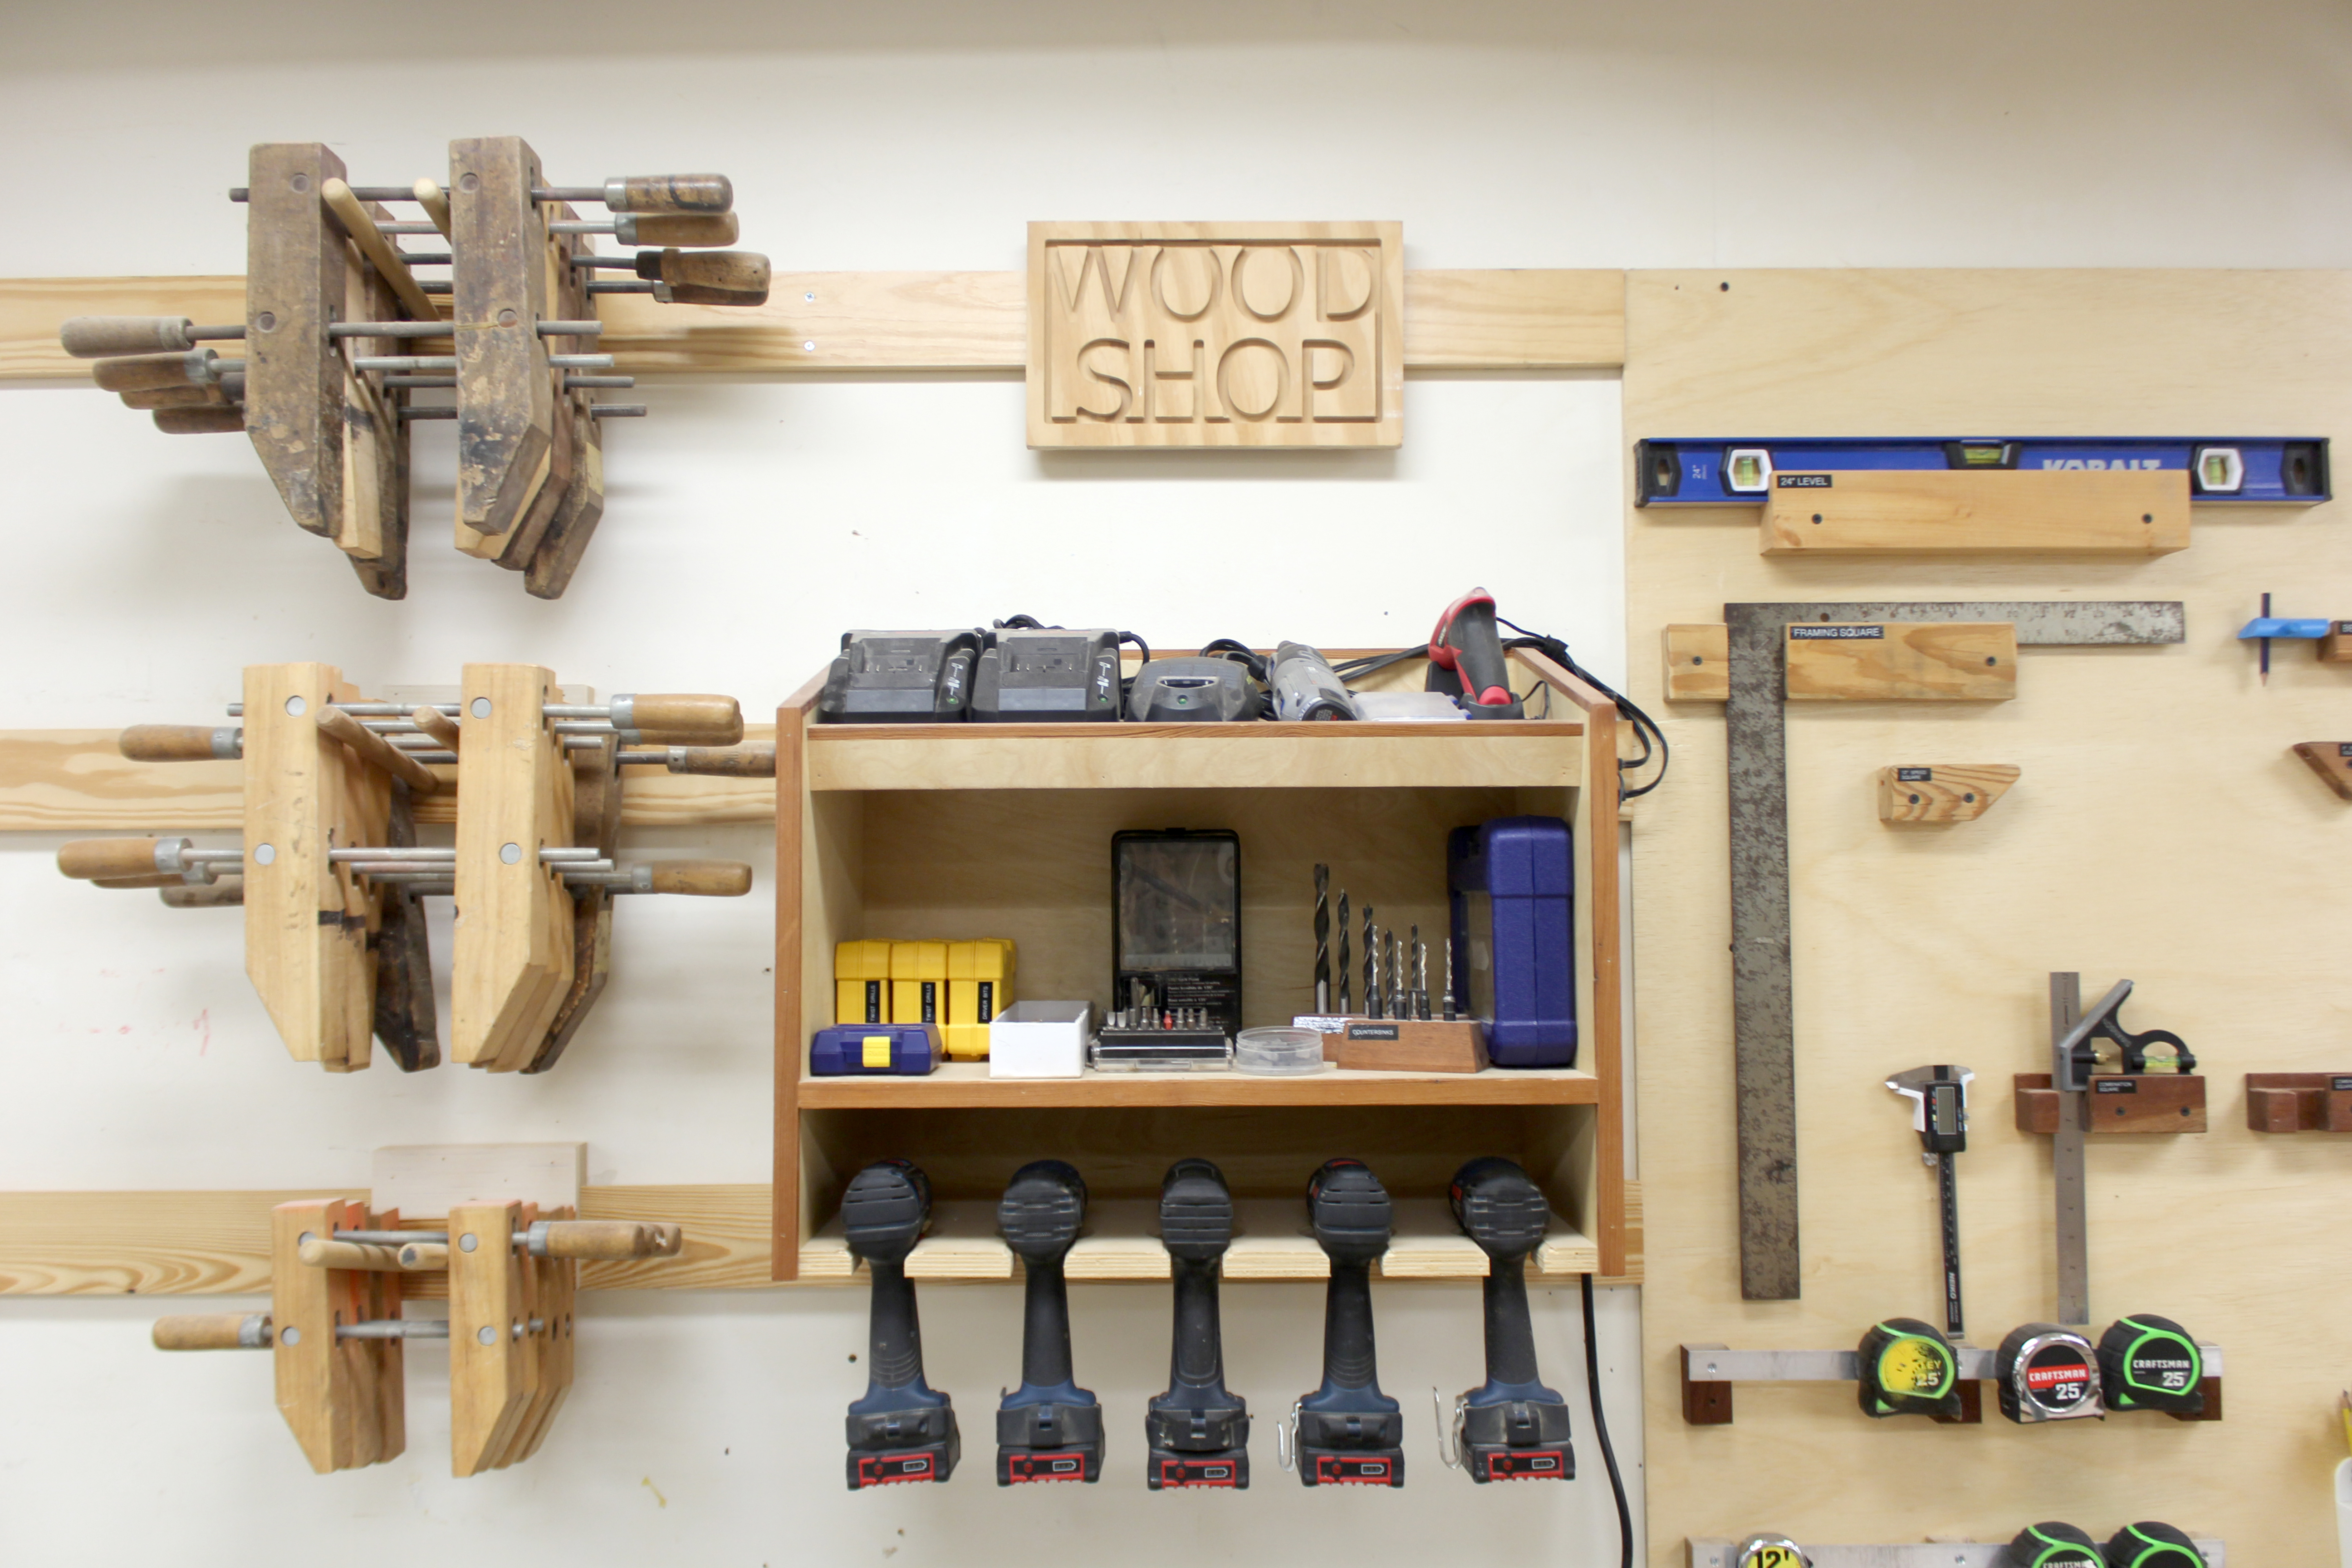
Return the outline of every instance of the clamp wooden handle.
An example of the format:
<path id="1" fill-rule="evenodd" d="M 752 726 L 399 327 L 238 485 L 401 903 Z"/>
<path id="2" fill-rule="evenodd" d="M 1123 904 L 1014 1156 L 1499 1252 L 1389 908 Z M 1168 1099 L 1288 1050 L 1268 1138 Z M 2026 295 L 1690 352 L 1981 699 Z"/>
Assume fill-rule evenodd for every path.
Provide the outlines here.
<path id="1" fill-rule="evenodd" d="M 219 737 L 236 738 L 239 732 L 233 727 L 216 728 L 205 726 L 150 724 L 131 726 L 122 731 L 118 740 L 119 750 L 126 759 L 142 762 L 207 761 L 239 755 L 239 750 L 222 751 Z"/>
<path id="2" fill-rule="evenodd" d="M 144 876 L 91 879 L 91 885 L 98 888 L 117 890 L 134 890 L 161 889 L 187 885 L 179 874 L 158 872 Z"/>
<path id="3" fill-rule="evenodd" d="M 317 725 L 321 735 L 348 746 L 366 763 L 404 782 L 417 794 L 431 794 L 439 788 L 439 779 L 421 763 L 399 751 L 344 710 L 329 706 L 317 714 Z"/>
<path id="4" fill-rule="evenodd" d="M 95 358 L 173 352 L 184 353 L 196 346 L 187 331 L 194 323 L 188 318 L 87 316 L 69 319 L 61 325 L 60 344 L 74 358 Z"/>
<path id="5" fill-rule="evenodd" d="M 616 727 L 635 730 L 650 740 L 673 744 L 731 745 L 742 740 L 743 721 L 738 701 L 731 697 L 708 694 L 635 694 L 629 697 L 625 724 L 615 715 Z"/>
<path id="6" fill-rule="evenodd" d="M 753 307 L 767 301 L 771 284 L 771 266 L 767 256 L 747 251 L 705 251 L 667 248 L 640 253 L 635 260 L 637 276 L 667 285 L 672 302 Z"/>
<path id="7" fill-rule="evenodd" d="M 125 838 L 68 841 L 58 850 L 58 866 L 63 874 L 75 879 L 116 880 L 153 878 L 161 874 L 157 860 L 159 840 Z M 186 847 L 190 841 L 182 839 L 171 841 Z"/>
<path id="8" fill-rule="evenodd" d="M 412 1242 L 399 1247 L 397 1255 L 400 1267 L 404 1271 L 426 1271 L 445 1269 L 448 1267 L 449 1247 L 446 1243 Z"/>
<path id="9" fill-rule="evenodd" d="M 700 174 L 624 177 L 605 182 L 604 204 L 614 214 L 727 214 L 731 208 L 731 182 L 723 174 Z"/>
<path id="10" fill-rule="evenodd" d="M 653 892 L 692 896 L 731 897 L 746 895 L 752 886 L 752 868 L 745 863 L 711 860 L 674 860 L 653 863 L 651 879 Z"/>
<path id="11" fill-rule="evenodd" d="M 401 1248 L 386 1246 L 352 1243 L 328 1239 L 313 1235 L 301 1241 L 297 1251 L 299 1261 L 306 1266 L 323 1268 L 380 1272 L 394 1272 L 402 1270 Z"/>
<path id="12" fill-rule="evenodd" d="M 777 758 L 772 743 L 739 749 L 686 746 L 677 747 L 667 757 L 670 772 L 698 775 L 752 778 L 773 778 Z"/>
<path id="13" fill-rule="evenodd" d="M 231 401 L 224 389 L 216 382 L 208 384 L 154 386 L 124 391 L 118 394 L 123 405 L 133 410 L 153 412 L 172 409 L 227 406 Z"/>
<path id="14" fill-rule="evenodd" d="M 242 879 L 231 877 L 209 885 L 193 885 L 178 883 L 163 887 L 160 891 L 161 900 L 166 907 L 179 909 L 204 909 L 243 906 L 244 899 Z"/>
<path id="15" fill-rule="evenodd" d="M 682 1225 L 669 1222 L 649 1223 L 646 1228 L 655 1233 L 656 1246 L 652 1256 L 675 1257 L 682 1252 L 684 1242 Z"/>
<path id="16" fill-rule="evenodd" d="M 93 367 L 92 379 L 100 389 L 119 393 L 146 389 L 207 385 L 216 379 L 208 367 L 220 357 L 210 348 L 199 348 L 184 353 L 108 358 Z"/>
<path id="17" fill-rule="evenodd" d="M 616 1260 L 656 1256 L 659 1241 L 652 1227 L 634 1221 L 549 1221 L 545 1235 L 545 1257 L 588 1260 Z"/>
<path id="18" fill-rule="evenodd" d="M 619 214 L 614 219 L 615 237 L 624 245 L 718 247 L 732 245 L 740 237 L 740 224 L 732 213 L 716 214 Z"/>
<path id="19" fill-rule="evenodd" d="M 152 417 L 158 429 L 166 434 L 242 433 L 246 430 L 243 407 L 239 405 L 225 407 L 205 406 L 161 409 L 153 412 Z"/>
<path id="20" fill-rule="evenodd" d="M 433 706 L 421 706 L 412 711 L 411 718 L 420 730 L 453 751 L 458 750 L 461 742 L 461 730 L 457 722 Z"/>
<path id="21" fill-rule="evenodd" d="M 268 1348 L 271 1339 L 268 1314 L 215 1313 L 168 1316 L 154 1322 L 152 1341 L 158 1350 L 173 1351 L 226 1350 Z"/>

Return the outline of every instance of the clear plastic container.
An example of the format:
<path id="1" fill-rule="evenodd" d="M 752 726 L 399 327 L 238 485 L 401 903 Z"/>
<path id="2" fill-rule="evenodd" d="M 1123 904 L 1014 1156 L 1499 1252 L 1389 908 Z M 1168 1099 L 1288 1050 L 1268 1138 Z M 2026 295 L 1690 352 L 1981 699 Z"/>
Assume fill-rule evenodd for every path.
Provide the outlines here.
<path id="1" fill-rule="evenodd" d="M 1315 1073 L 1326 1069 L 1322 1035 L 1315 1030 L 1288 1026 L 1266 1026 L 1243 1030 L 1237 1035 L 1234 1069 L 1244 1073 L 1265 1076 L 1291 1076 Z"/>

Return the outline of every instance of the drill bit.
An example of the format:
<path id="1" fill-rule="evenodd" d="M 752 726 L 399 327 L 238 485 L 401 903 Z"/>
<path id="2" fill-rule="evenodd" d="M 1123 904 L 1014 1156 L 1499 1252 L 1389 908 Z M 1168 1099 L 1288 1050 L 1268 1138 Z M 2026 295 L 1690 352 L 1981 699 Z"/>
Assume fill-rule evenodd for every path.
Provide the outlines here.
<path id="1" fill-rule="evenodd" d="M 1329 943 L 1328 865 L 1318 863 L 1314 868 L 1315 900 L 1313 912 L 1313 929 L 1315 940 L 1314 981 L 1314 1012 L 1318 1015 L 1328 1015 L 1330 1004 L 1330 955 Z"/>
<path id="2" fill-rule="evenodd" d="M 1338 902 L 1338 923 L 1339 931 L 1337 961 L 1338 981 L 1337 1011 L 1341 1016 L 1351 1014 L 1350 994 L 1349 896 L 1344 888 L 1339 893 Z"/>
<path id="3" fill-rule="evenodd" d="M 1444 994 L 1443 1015 L 1445 1021 L 1455 1021 L 1457 1017 L 1457 1001 L 1454 987 L 1454 964 L 1453 941 L 1450 931 L 1446 940 L 1445 981 Z"/>
<path id="4" fill-rule="evenodd" d="M 1401 943 L 1392 928 L 1384 933 L 1385 955 L 1388 976 L 1389 1016 L 1395 1018 L 1409 1017 L 1409 1005 L 1403 981 Z"/>
<path id="5" fill-rule="evenodd" d="M 1373 922 L 1374 909 L 1369 902 L 1364 906 L 1362 936 L 1363 954 L 1363 1000 L 1365 1016 L 1376 1018 L 1383 1016 L 1380 1003 L 1376 929 Z"/>
<path id="6" fill-rule="evenodd" d="M 1419 936 L 1417 924 L 1411 926 L 1412 1004 L 1409 1016 L 1417 1020 L 1427 1021 L 1431 1016 L 1426 973 L 1426 947 Z"/>

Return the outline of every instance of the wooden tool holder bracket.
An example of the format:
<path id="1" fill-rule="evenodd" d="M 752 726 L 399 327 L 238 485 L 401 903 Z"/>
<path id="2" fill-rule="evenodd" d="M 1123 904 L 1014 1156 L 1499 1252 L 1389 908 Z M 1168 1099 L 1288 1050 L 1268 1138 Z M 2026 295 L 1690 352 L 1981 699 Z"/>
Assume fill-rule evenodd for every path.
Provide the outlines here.
<path id="1" fill-rule="evenodd" d="M 2099 1074 L 2090 1075 L 2084 1129 L 2095 1135 L 2204 1133 L 2208 1129 L 2206 1085 L 2203 1075 L 2158 1073 Z M 2014 1074 L 2016 1130 L 2027 1134 L 2053 1135 L 2060 1130 L 2060 1092 L 2053 1089 L 2051 1074 Z"/>
<path id="2" fill-rule="evenodd" d="M 1860 1356 L 1856 1351 L 1790 1350 L 1733 1350 L 1720 1344 L 1685 1343 L 1680 1347 L 1679 1361 L 1684 1419 L 1691 1426 L 1725 1426 L 1734 1423 L 1733 1387 L 1739 1383 L 1843 1383 L 1852 1387 L 1860 1376 Z M 1930 1417 L 1938 1425 L 1982 1425 L 1985 1384 L 1994 1380 L 1994 1351 L 1963 1345 L 1956 1347 L 1959 1365 L 1961 1413 L 1958 1417 Z M 2220 1346 L 2200 1342 L 2205 1374 L 2200 1387 L 2206 1402 L 2201 1415 L 2173 1415 L 2172 1419 L 2185 1422 L 2220 1421 L 2222 1417 L 2221 1383 L 2223 1365 Z"/>
<path id="3" fill-rule="evenodd" d="M 2252 1131 L 2275 1133 L 2352 1131 L 2352 1075 L 2318 1072 L 2246 1073 L 2247 1125 Z"/>

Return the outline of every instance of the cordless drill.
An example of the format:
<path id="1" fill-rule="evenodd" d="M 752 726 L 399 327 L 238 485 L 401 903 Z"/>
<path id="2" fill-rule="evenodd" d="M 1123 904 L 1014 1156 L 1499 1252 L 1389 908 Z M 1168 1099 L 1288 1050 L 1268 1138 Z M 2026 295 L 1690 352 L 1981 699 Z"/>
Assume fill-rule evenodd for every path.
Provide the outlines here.
<path id="1" fill-rule="evenodd" d="M 1457 1224 L 1490 1259 L 1483 1291 L 1486 1382 L 1458 1400 L 1456 1447 L 1460 1462 L 1476 1482 L 1521 1479 L 1573 1479 L 1569 1411 L 1560 1395 L 1539 1381 L 1525 1283 L 1525 1261 L 1542 1241 L 1549 1217 L 1548 1200 L 1521 1167 L 1509 1160 L 1487 1156 L 1466 1163 L 1454 1176 L 1449 1194 Z"/>
<path id="2" fill-rule="evenodd" d="M 1150 1489 L 1201 1487 L 1245 1489 L 1248 1483 L 1247 1446 L 1249 1421 L 1245 1404 L 1223 1385 L 1218 1296 L 1220 1261 L 1232 1241 L 1234 1204 L 1221 1171 L 1207 1160 L 1185 1159 L 1170 1168 L 1163 1181 L 1160 1206 L 1161 1240 L 1172 1261 L 1174 1314 L 1170 1388 L 1150 1401 L 1147 1413 L 1148 1484 Z"/>
<path id="3" fill-rule="evenodd" d="M 903 1265 L 928 1225 L 930 1203 L 929 1184 L 920 1170 L 903 1159 L 868 1164 L 851 1180 L 841 1206 L 845 1237 L 854 1256 L 868 1264 L 871 1276 L 868 1390 L 850 1405 L 847 1416 L 847 1485 L 853 1490 L 890 1483 L 948 1480 L 960 1456 L 960 1439 L 950 1399 L 924 1382 L 916 1297 Z"/>
<path id="4" fill-rule="evenodd" d="M 1303 1485 L 1356 1484 L 1400 1487 L 1403 1484 L 1402 1422 L 1399 1403 L 1379 1390 L 1369 1268 L 1390 1247 L 1391 1203 L 1378 1178 L 1360 1161 L 1337 1159 L 1325 1163 L 1309 1181 L 1306 1201 L 1314 1235 L 1329 1260 L 1322 1386 L 1297 1402 L 1297 1471 Z"/>
<path id="5" fill-rule="evenodd" d="M 997 1412 L 997 1482 L 1002 1486 L 1028 1482 L 1099 1479 L 1104 1450 L 1102 1412 L 1094 1394 L 1074 1384 L 1064 1261 L 1084 1221 L 1087 1189 L 1078 1171 L 1062 1161 L 1042 1160 L 1023 1166 L 1011 1179 L 997 1211 L 1001 1233 L 1026 1268 L 1021 1387 L 1004 1396 Z"/>

